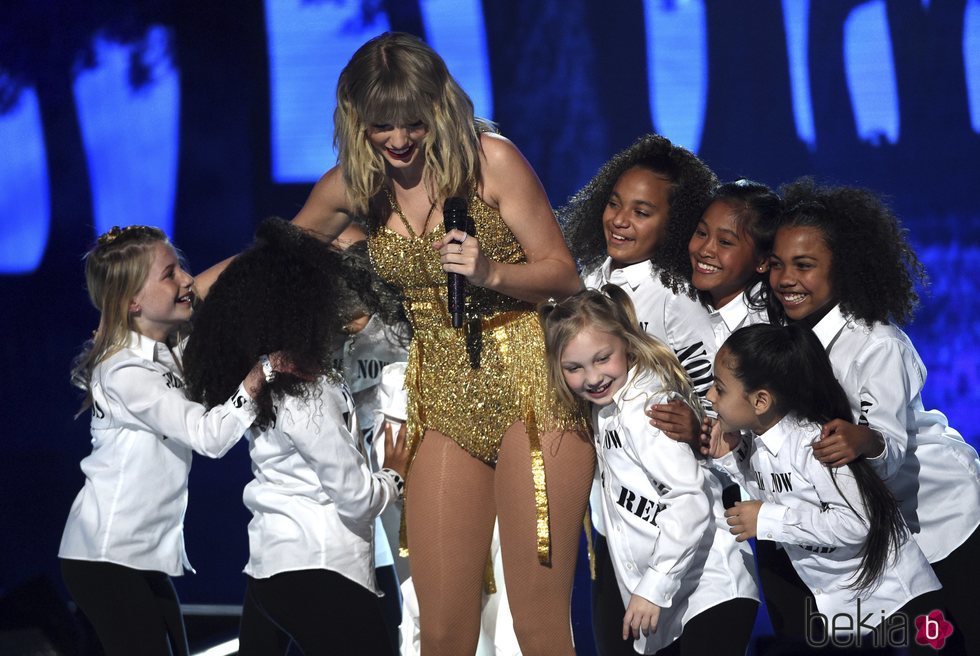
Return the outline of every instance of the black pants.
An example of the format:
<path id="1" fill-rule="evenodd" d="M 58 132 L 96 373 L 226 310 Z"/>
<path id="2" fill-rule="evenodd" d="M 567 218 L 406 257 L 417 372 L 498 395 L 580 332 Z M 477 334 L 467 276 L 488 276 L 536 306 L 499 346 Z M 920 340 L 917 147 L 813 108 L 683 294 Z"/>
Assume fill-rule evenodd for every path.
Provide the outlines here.
<path id="1" fill-rule="evenodd" d="M 169 576 L 161 572 L 138 570 L 112 563 L 61 559 L 61 572 L 66 585 L 75 602 L 92 624 L 107 656 L 129 656 L 136 654 L 151 656 L 187 656 L 189 650 L 178 598 Z"/>
<path id="2" fill-rule="evenodd" d="M 815 598 L 796 572 L 785 550 L 778 548 L 776 542 L 764 540 L 755 540 L 755 548 L 760 584 L 775 636 L 798 638 L 805 635 L 806 627 L 806 600 L 810 599 L 810 608 L 816 608 Z"/>
<path id="3" fill-rule="evenodd" d="M 963 639 L 968 654 L 980 656 L 980 605 L 976 598 L 976 588 L 980 578 L 980 528 L 977 528 L 967 540 L 944 559 L 933 564 L 933 569 L 943 586 L 943 600 L 950 615 L 950 620 Z"/>
<path id="4" fill-rule="evenodd" d="M 270 634 L 260 626 L 253 626 L 253 621 L 261 625 L 270 621 L 287 634 L 306 656 L 357 654 L 367 656 L 390 656 L 396 652 L 387 633 L 378 596 L 336 572 L 316 569 L 281 573 L 265 579 L 248 578 L 239 649 L 239 656 L 280 656 L 285 652 L 282 639 L 270 638 Z"/>
<path id="5" fill-rule="evenodd" d="M 741 656 L 745 651 L 751 636 L 759 603 L 749 599 L 733 599 L 701 612 L 685 624 L 684 633 L 679 639 L 658 653 L 676 656 L 698 656 L 702 654 Z M 593 546 L 596 565 L 596 578 L 592 586 L 592 622 L 597 653 L 601 656 L 635 656 L 632 639 L 622 640 L 622 629 L 625 609 L 619 590 L 605 537 L 595 532 Z"/>

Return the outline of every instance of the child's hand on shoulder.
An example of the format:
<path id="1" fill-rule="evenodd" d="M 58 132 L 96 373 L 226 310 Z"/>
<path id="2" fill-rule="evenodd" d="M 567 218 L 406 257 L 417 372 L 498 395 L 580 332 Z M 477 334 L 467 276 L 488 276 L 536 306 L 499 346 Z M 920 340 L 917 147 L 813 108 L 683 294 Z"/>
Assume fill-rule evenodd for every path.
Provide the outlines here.
<path id="1" fill-rule="evenodd" d="M 646 636 L 656 631 L 661 611 L 660 607 L 641 596 L 633 594 L 626 610 L 623 625 L 623 640 L 632 639 L 639 639 L 641 635 Z"/>
<path id="2" fill-rule="evenodd" d="M 689 444 L 696 454 L 700 448 L 699 441 L 700 425 L 696 414 L 685 402 L 679 399 L 671 399 L 668 403 L 654 404 L 647 408 L 646 413 L 650 420 L 650 424 L 660 430 L 673 440 Z"/>
<path id="3" fill-rule="evenodd" d="M 756 537 L 757 531 L 757 521 L 759 510 L 763 502 L 757 500 L 738 502 L 731 508 L 725 511 L 725 516 L 730 527 L 730 533 L 736 536 L 736 542 L 743 542 L 751 538 Z"/>
<path id="4" fill-rule="evenodd" d="M 391 424 L 387 420 L 384 424 L 384 457 L 383 466 L 394 471 L 404 478 L 406 473 L 409 457 L 409 450 L 407 444 L 407 423 L 402 423 L 395 437 L 393 437 Z"/>
<path id="5" fill-rule="evenodd" d="M 834 419 L 823 426 L 820 439 L 813 443 L 813 455 L 820 463 L 833 467 L 840 467 L 853 461 L 862 455 L 869 457 L 875 457 L 881 454 L 884 449 L 884 442 L 881 435 L 867 426 L 855 424 L 842 419 Z"/>
<path id="6" fill-rule="evenodd" d="M 700 453 L 708 458 L 720 459 L 739 447 L 742 438 L 738 432 L 724 432 L 719 421 L 707 417 L 701 427 L 701 433 L 699 437 Z"/>

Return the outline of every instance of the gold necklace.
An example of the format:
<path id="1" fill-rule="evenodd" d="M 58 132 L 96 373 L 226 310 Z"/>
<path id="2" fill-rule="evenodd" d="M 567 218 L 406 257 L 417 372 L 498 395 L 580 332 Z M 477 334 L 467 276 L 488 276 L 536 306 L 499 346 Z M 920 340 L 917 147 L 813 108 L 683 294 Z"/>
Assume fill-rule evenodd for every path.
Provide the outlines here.
<path id="1" fill-rule="evenodd" d="M 414 239 L 418 238 L 410 223 L 397 202 L 393 193 L 389 187 L 385 185 L 384 190 L 392 210 L 400 217 L 408 232 L 410 237 Z M 421 234 L 423 235 L 427 234 L 428 225 L 437 202 L 434 199 L 426 215 Z"/>

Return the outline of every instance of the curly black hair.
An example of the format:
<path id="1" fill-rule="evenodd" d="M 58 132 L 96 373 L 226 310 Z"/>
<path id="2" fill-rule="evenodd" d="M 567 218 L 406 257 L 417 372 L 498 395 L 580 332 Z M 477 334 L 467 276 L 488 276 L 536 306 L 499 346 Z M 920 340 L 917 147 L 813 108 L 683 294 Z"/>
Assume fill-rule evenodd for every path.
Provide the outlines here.
<path id="1" fill-rule="evenodd" d="M 287 222 L 279 219 L 268 219 L 259 226 L 254 244 L 236 258 L 220 276 L 193 317 L 192 332 L 184 351 L 183 369 L 189 397 L 209 407 L 221 404 L 229 398 L 261 355 L 280 351 L 286 354 L 292 365 L 309 376 L 340 376 L 332 367 L 332 354 L 345 323 L 363 311 L 360 303 L 354 303 L 348 287 L 353 284 L 349 278 L 344 286 L 339 282 L 349 275 L 350 268 L 344 261 L 351 256 L 337 252 L 327 244 Z M 280 372 L 255 399 L 259 409 L 255 424 L 262 429 L 275 420 L 273 398 L 280 394 L 304 396 L 315 388 L 305 377 Z"/>
<path id="2" fill-rule="evenodd" d="M 925 287 L 928 281 L 924 268 L 907 241 L 907 231 L 878 195 L 867 189 L 844 186 L 820 186 L 810 178 L 802 178 L 779 188 L 786 209 L 778 227 L 812 227 L 821 230 L 832 257 L 831 270 L 833 290 L 843 313 L 868 323 L 887 322 L 904 325 L 911 321 L 918 302 L 916 282 Z"/>
<path id="3" fill-rule="evenodd" d="M 569 247 L 582 269 L 587 271 L 599 266 L 606 256 L 606 243 L 601 219 L 612 190 L 621 175 L 631 168 L 640 167 L 667 177 L 672 183 L 669 199 L 670 204 L 665 237 L 657 246 L 650 260 L 661 269 L 661 281 L 675 293 L 690 293 L 687 282 L 692 274 L 687 244 L 717 183 L 716 175 L 693 153 L 656 134 L 648 134 L 640 137 L 628 148 L 616 154 L 600 168 L 596 175 L 557 212 Z"/>

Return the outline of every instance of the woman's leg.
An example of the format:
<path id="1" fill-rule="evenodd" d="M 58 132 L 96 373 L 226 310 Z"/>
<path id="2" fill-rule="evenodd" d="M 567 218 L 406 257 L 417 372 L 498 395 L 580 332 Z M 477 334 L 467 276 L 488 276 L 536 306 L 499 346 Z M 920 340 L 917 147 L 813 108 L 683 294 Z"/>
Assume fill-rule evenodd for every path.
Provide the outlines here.
<path id="1" fill-rule="evenodd" d="M 495 489 L 503 564 L 515 632 L 524 656 L 574 654 L 570 622 L 570 602 L 573 579 L 584 515 L 593 478 L 595 463 L 594 449 L 589 439 L 578 432 L 546 433 L 540 438 L 546 476 L 550 531 L 551 566 L 541 565 L 538 560 L 536 528 L 537 514 L 528 435 L 522 422 L 512 426 L 504 436 L 496 469 Z"/>
<path id="2" fill-rule="evenodd" d="M 411 572 L 419 604 L 421 651 L 425 656 L 473 654 L 479 637 L 482 591 L 496 511 L 494 500 L 494 469 L 468 453 L 443 434 L 428 430 L 419 446 L 408 478 L 405 504 Z"/>
<path id="3" fill-rule="evenodd" d="M 189 650 L 176 594 L 168 576 L 162 573 L 137 570 L 114 563 L 61 559 L 61 568 L 64 581 L 74 600 L 92 624 L 107 656 L 138 654 L 168 656 L 185 656 Z"/>

